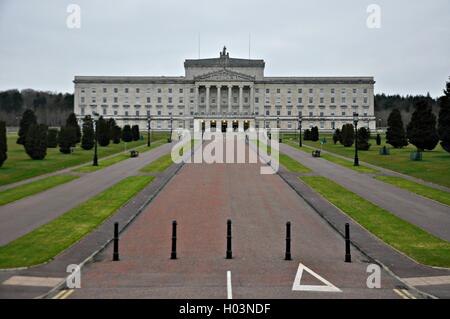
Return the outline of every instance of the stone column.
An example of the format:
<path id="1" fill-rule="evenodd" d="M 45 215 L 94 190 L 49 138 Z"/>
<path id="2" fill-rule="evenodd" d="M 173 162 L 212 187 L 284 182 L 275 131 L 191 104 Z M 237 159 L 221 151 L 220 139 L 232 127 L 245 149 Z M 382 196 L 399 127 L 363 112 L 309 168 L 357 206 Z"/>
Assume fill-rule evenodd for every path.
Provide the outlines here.
<path id="1" fill-rule="evenodd" d="M 232 85 L 228 85 L 228 113 L 231 114 L 232 114 Z"/>
<path id="2" fill-rule="evenodd" d="M 196 104 L 194 106 L 194 114 L 199 112 L 200 97 L 199 90 L 199 85 L 196 85 L 195 90 L 195 102 Z"/>
<path id="3" fill-rule="evenodd" d="M 243 110 L 243 85 L 239 85 L 239 114 L 242 114 Z"/>
<path id="4" fill-rule="evenodd" d="M 254 88 L 252 84 L 250 87 L 250 113 L 253 114 L 254 114 L 255 110 L 254 105 Z"/>
<path id="5" fill-rule="evenodd" d="M 219 83 L 217 86 L 217 111 L 219 115 L 220 113 L 220 104 L 221 100 L 220 102 L 221 96 L 221 86 Z"/>
<path id="6" fill-rule="evenodd" d="M 206 101 L 205 99 L 206 105 L 206 114 L 209 114 L 210 110 L 210 85 L 206 85 Z"/>

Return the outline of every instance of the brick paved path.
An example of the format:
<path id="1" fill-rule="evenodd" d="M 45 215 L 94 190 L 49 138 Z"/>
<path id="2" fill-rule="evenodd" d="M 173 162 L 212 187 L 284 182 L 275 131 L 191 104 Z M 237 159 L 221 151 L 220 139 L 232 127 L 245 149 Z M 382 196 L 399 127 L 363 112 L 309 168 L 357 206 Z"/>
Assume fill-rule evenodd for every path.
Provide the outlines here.
<path id="1" fill-rule="evenodd" d="M 120 243 L 121 261 L 111 262 L 111 247 L 98 257 L 96 262 L 84 267 L 82 273 L 82 289 L 77 289 L 70 298 L 227 298 L 227 271 L 231 271 L 232 294 L 234 298 L 390 298 L 398 297 L 392 290 L 400 283 L 382 271 L 382 289 L 367 289 L 366 258 L 353 249 L 353 263 L 344 263 L 344 240 L 323 220 L 277 175 L 259 175 L 259 164 L 186 164 L 176 176 L 127 230 L 122 235 Z M 308 292 L 292 291 L 292 286 L 300 262 L 342 290 L 342 292 Z M 284 261 L 285 225 L 287 221 L 292 221 L 292 245 L 293 261 Z M 229 217 L 233 220 L 233 260 L 226 260 L 226 221 Z M 171 223 L 175 218 L 178 223 L 178 260 L 170 260 L 171 240 Z M 302 284 L 321 284 L 310 276 L 305 275 Z"/>

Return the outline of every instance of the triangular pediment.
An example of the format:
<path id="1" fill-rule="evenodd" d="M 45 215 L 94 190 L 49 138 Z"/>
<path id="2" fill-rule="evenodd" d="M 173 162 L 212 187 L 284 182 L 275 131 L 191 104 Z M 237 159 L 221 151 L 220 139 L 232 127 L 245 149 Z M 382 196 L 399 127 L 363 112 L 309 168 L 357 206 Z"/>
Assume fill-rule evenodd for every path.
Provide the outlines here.
<path id="1" fill-rule="evenodd" d="M 206 81 L 254 81 L 255 77 L 241 73 L 225 69 L 220 69 L 222 70 L 215 71 L 201 75 L 197 76 L 194 78 L 195 80 Z"/>

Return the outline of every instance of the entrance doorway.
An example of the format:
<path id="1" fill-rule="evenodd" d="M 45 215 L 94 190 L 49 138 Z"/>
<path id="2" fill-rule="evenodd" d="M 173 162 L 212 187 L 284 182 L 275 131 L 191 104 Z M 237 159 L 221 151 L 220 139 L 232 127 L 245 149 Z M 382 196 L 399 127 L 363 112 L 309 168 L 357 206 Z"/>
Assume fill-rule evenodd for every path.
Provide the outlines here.
<path id="1" fill-rule="evenodd" d="M 237 120 L 233 120 L 232 125 L 233 132 L 237 132 L 238 131 L 238 127 L 239 123 Z"/>
<path id="2" fill-rule="evenodd" d="M 247 131 L 249 128 L 249 120 L 245 120 L 244 123 L 244 131 Z"/>
<path id="3" fill-rule="evenodd" d="M 221 125 L 221 129 L 222 133 L 225 133 L 227 130 L 228 122 L 226 120 L 222 120 Z"/>
<path id="4" fill-rule="evenodd" d="M 211 120 L 210 124 L 211 132 L 216 132 L 216 126 L 217 128 L 216 121 L 217 120 Z"/>

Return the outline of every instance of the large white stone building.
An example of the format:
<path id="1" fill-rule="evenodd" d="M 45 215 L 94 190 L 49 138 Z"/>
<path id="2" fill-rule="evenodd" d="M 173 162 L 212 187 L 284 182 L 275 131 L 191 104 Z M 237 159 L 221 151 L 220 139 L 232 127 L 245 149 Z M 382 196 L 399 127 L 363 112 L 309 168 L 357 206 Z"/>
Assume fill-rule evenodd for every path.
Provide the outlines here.
<path id="1" fill-rule="evenodd" d="M 225 47 L 218 58 L 185 60 L 185 75 L 178 77 L 152 76 L 75 76 L 75 95 L 74 110 L 80 120 L 86 115 L 90 115 L 95 112 L 106 118 L 114 118 L 120 126 L 138 124 L 142 130 L 146 130 L 148 117 L 150 115 L 152 130 L 166 130 L 180 128 L 192 128 L 194 119 L 202 120 L 206 128 L 221 130 L 246 129 L 250 127 L 263 128 L 279 128 L 283 131 L 298 130 L 298 115 L 302 116 L 303 130 L 316 125 L 323 131 L 339 128 L 344 124 L 352 122 L 353 113 L 358 112 L 360 119 L 360 125 L 375 129 L 376 121 L 374 115 L 374 77 L 264 77 L 265 60 L 230 58 Z"/>

